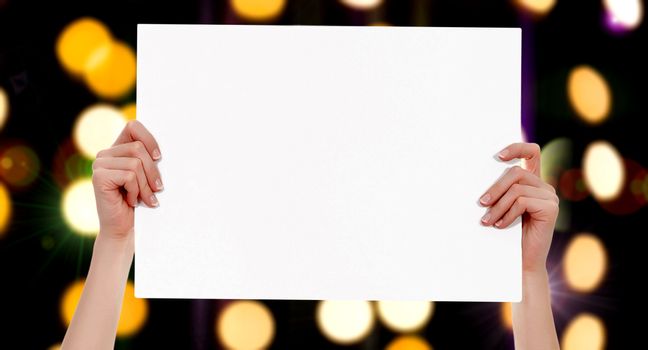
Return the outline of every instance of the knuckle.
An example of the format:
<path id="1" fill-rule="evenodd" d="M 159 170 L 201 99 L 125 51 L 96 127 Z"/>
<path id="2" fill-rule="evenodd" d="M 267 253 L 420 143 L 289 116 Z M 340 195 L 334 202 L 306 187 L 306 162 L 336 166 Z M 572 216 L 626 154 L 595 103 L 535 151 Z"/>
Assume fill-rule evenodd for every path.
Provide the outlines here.
<path id="1" fill-rule="evenodd" d="M 134 155 L 140 154 L 145 149 L 144 144 L 140 141 L 138 140 L 133 142 L 133 150 L 135 154 Z"/>
<path id="2" fill-rule="evenodd" d="M 101 150 L 96 154 L 95 158 L 102 158 L 105 154 L 106 153 L 105 150 Z"/>
<path id="3" fill-rule="evenodd" d="M 133 172 L 130 171 L 125 174 L 125 180 L 128 182 L 134 182 L 136 178 L 136 176 L 134 172 Z"/>
<path id="4" fill-rule="evenodd" d="M 516 196 L 520 194 L 522 189 L 520 184 L 516 183 L 515 183 L 511 185 L 510 190 L 512 195 L 516 195 Z"/>
<path id="5" fill-rule="evenodd" d="M 535 155 L 539 155 L 541 152 L 541 148 L 539 144 L 535 143 L 531 143 L 530 145 L 534 154 Z"/>
<path id="6" fill-rule="evenodd" d="M 134 129 L 137 125 L 138 121 L 136 120 L 131 120 L 127 122 L 126 128 L 130 130 Z"/>
<path id="7" fill-rule="evenodd" d="M 518 207 L 516 208 L 524 208 L 526 204 L 527 200 L 523 197 L 518 197 L 515 201 L 514 205 Z"/>

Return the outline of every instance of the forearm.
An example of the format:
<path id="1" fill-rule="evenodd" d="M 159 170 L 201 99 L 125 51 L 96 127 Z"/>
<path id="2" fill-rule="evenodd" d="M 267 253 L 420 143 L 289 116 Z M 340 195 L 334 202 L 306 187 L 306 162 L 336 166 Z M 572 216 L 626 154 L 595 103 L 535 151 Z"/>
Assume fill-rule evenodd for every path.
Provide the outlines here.
<path id="1" fill-rule="evenodd" d="M 128 235 L 127 238 L 118 240 L 105 235 L 99 234 L 94 245 L 92 259 L 83 291 L 72 320 L 69 326 L 61 348 L 65 350 L 84 349 L 113 349 L 117 326 L 119 319 L 124 291 L 133 257 L 133 234 Z"/>
<path id="2" fill-rule="evenodd" d="M 543 350 L 552 349 L 559 349 L 559 344 L 557 336 L 552 312 L 548 276 L 546 270 L 542 270 L 537 272 L 525 272 L 523 276 L 523 300 L 519 303 L 512 303 L 513 321 L 513 328 L 515 347 L 518 350 L 530 350 L 539 349 Z"/>

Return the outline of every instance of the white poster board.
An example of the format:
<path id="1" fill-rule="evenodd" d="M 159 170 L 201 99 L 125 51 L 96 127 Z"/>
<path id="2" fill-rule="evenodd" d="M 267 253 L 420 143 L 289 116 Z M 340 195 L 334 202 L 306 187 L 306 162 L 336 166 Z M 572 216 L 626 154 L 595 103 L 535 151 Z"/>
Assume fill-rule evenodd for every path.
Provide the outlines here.
<path id="1" fill-rule="evenodd" d="M 137 118 L 155 135 L 161 147 L 160 167 L 165 186 L 158 209 L 138 208 L 136 214 L 135 288 L 137 297 L 158 298 L 429 300 L 462 301 L 519 301 L 521 297 L 521 221 L 506 229 L 481 226 L 480 218 L 487 210 L 478 204 L 479 197 L 510 166 L 493 158 L 507 144 L 521 141 L 520 112 L 521 34 L 520 29 L 183 25 L 138 25 Z"/>

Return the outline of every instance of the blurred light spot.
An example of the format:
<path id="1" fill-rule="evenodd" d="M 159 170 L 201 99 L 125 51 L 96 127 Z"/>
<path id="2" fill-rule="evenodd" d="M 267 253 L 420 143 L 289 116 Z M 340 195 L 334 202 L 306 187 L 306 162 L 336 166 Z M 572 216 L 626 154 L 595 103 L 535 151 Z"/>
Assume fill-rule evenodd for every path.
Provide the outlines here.
<path id="1" fill-rule="evenodd" d="M 341 3 L 351 8 L 358 10 L 369 10 L 377 7 L 382 4 L 383 0 L 340 0 Z"/>
<path id="2" fill-rule="evenodd" d="M 97 153 L 102 150 L 111 146 L 127 123 L 126 119 L 120 111 L 116 108 L 106 104 L 97 104 L 87 108 L 81 112 L 75 123 L 73 131 L 73 140 L 83 155 L 90 159 L 94 159 Z"/>
<path id="3" fill-rule="evenodd" d="M 503 325 L 508 329 L 512 329 L 512 303 L 508 302 L 503 302 L 505 303 L 500 303 L 501 307 L 501 317 Z"/>
<path id="4" fill-rule="evenodd" d="M 414 332 L 424 327 L 429 321 L 433 313 L 434 307 L 434 303 L 427 301 L 377 301 L 377 309 L 379 318 L 385 326 L 395 332 Z"/>
<path id="5" fill-rule="evenodd" d="M 606 340 L 606 331 L 603 322 L 597 317 L 591 314 L 583 313 L 574 318 L 568 325 L 564 331 L 562 336 L 561 347 L 564 350 L 601 350 L 605 348 Z"/>
<path id="6" fill-rule="evenodd" d="M 99 231 L 100 226 L 96 207 L 94 191 L 91 178 L 86 178 L 77 180 L 71 183 L 64 191 L 61 205 L 64 218 L 66 222 L 72 230 L 82 235 L 96 235 Z"/>
<path id="7" fill-rule="evenodd" d="M 9 114 L 9 101 L 8 96 L 5 90 L 1 87 L 0 88 L 0 129 L 2 129 L 6 121 Z"/>
<path id="8" fill-rule="evenodd" d="M 71 73 L 80 76 L 84 72 L 86 65 L 93 55 L 103 47 L 111 42 L 111 35 L 107 27 L 97 19 L 86 17 L 75 20 L 66 26 L 59 36 L 56 45 L 56 52 L 59 60 L 65 69 Z"/>
<path id="9" fill-rule="evenodd" d="M 640 210 L 645 203 L 643 196 L 638 193 L 633 193 L 633 182 L 635 185 L 635 192 L 639 186 L 636 184 L 641 182 L 647 172 L 640 164 L 628 158 L 623 159 L 625 176 L 620 193 L 612 200 L 600 202 L 601 207 L 610 213 L 617 215 L 626 215 L 634 213 Z"/>
<path id="10" fill-rule="evenodd" d="M 54 344 L 49 347 L 48 350 L 61 350 L 61 344 L 59 343 L 55 344 Z"/>
<path id="11" fill-rule="evenodd" d="M 127 120 L 136 120 L 136 104 L 134 103 L 129 103 L 121 108 L 121 111 Z"/>
<path id="12" fill-rule="evenodd" d="M 2 237 L 8 228 L 11 217 L 12 211 L 12 206 L 10 194 L 7 188 L 0 182 L 0 237 Z"/>
<path id="13" fill-rule="evenodd" d="M 589 144 L 584 152 L 583 161 L 583 172 L 586 184 L 589 190 L 598 201 L 608 201 L 614 199 L 621 192 L 625 179 L 625 171 L 622 157 L 611 143 L 604 141 L 597 141 Z"/>
<path id="14" fill-rule="evenodd" d="M 543 15 L 549 12 L 556 4 L 556 0 L 516 0 L 517 5 L 521 7 L 522 9 L 537 15 Z"/>
<path id="15" fill-rule="evenodd" d="M 564 137 L 560 137 L 552 140 L 543 146 L 541 152 L 541 178 L 546 182 L 557 188 L 560 176 L 563 172 L 571 167 L 572 163 L 572 141 Z"/>
<path id="16" fill-rule="evenodd" d="M 375 321 L 372 306 L 368 301 L 320 301 L 317 307 L 316 316 L 317 323 L 320 330 L 326 338 L 335 343 L 343 345 L 353 344 L 365 338 L 371 330 Z"/>
<path id="17" fill-rule="evenodd" d="M 32 183 L 38 176 L 40 169 L 40 161 L 34 151 L 27 146 L 19 145 L 11 146 L 4 150 L 0 151 L 0 177 L 10 185 L 17 187 L 24 187 Z"/>
<path id="18" fill-rule="evenodd" d="M 600 284 L 607 270 L 607 256 L 605 248 L 603 244 L 596 236 L 589 234 L 580 234 L 573 238 L 566 249 L 563 261 L 563 265 L 565 277 L 568 284 L 572 289 L 581 292 L 591 292 Z"/>
<path id="19" fill-rule="evenodd" d="M 134 297 L 134 286 L 132 282 L 128 281 L 125 288 L 121 311 L 117 329 L 117 337 L 129 337 L 140 331 L 145 323 L 148 316 L 148 303 L 146 299 L 139 299 Z M 67 327 L 70 323 L 82 293 L 85 281 L 79 279 L 69 286 L 65 291 L 61 300 L 60 310 L 63 321 Z"/>
<path id="20" fill-rule="evenodd" d="M 286 0 L 230 0 L 230 4 L 237 15 L 243 19 L 258 22 L 265 22 L 273 20 L 281 14 L 286 4 Z"/>
<path id="21" fill-rule="evenodd" d="M 391 26 L 391 24 L 387 22 L 383 21 L 376 21 L 378 22 L 374 22 L 370 23 L 370 26 Z"/>
<path id="22" fill-rule="evenodd" d="M 119 98 L 132 90 L 135 85 L 136 75 L 136 57 L 131 47 L 124 43 L 119 41 L 112 41 L 104 46 L 89 60 L 84 73 L 85 80 L 90 90 L 102 98 L 113 99 Z"/>
<path id="23" fill-rule="evenodd" d="M 433 350 L 432 346 L 424 339 L 419 336 L 415 335 L 401 335 L 393 340 L 386 346 L 385 350 Z"/>
<path id="24" fill-rule="evenodd" d="M 261 349 L 269 347 L 274 336 L 275 330 L 275 324 L 271 311 L 262 303 L 257 301 L 245 300 L 230 302 L 219 315 L 216 325 L 216 333 L 226 349 Z"/>
<path id="25" fill-rule="evenodd" d="M 579 201 L 585 199 L 589 194 L 586 187 L 582 172 L 580 169 L 570 169 L 562 173 L 560 177 L 558 188 L 561 196 L 562 197 L 572 201 Z"/>
<path id="26" fill-rule="evenodd" d="M 67 186 L 70 181 L 83 177 L 87 178 L 92 176 L 92 164 L 93 160 L 87 158 L 79 153 L 80 152 L 72 141 L 72 140 L 68 138 L 62 142 L 57 150 L 52 163 L 52 177 L 59 187 L 63 188 Z"/>
<path id="27" fill-rule="evenodd" d="M 638 27 L 642 20 L 643 16 L 643 5 L 641 0 L 603 0 L 608 16 L 609 24 L 615 27 L 620 27 L 627 30 L 630 30 Z"/>
<path id="28" fill-rule="evenodd" d="M 582 65 L 573 69 L 569 75 L 567 84 L 568 96 L 571 104 L 577 114 L 586 122 L 593 125 L 603 122 L 608 116 L 610 112 L 612 101 L 611 91 L 605 79 L 600 73 L 590 66 L 586 65 Z"/>

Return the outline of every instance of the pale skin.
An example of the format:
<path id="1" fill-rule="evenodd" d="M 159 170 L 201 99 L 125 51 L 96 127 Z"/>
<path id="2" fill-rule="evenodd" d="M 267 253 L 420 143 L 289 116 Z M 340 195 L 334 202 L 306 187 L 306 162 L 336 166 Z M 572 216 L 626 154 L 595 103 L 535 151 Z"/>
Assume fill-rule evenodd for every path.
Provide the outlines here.
<path id="1" fill-rule="evenodd" d="M 133 121 L 127 125 L 112 147 L 98 153 L 93 166 L 93 182 L 100 224 L 100 232 L 95 242 L 91 263 L 83 292 L 62 344 L 63 350 L 86 349 L 113 349 L 124 291 L 134 252 L 134 209 L 140 202 L 153 209 L 159 205 L 155 193 L 163 189 L 161 176 L 156 163 L 161 157 L 160 149 L 153 135 L 139 122 Z M 525 167 L 510 167 L 501 178 L 485 191 L 479 202 L 488 209 L 482 220 L 483 225 L 504 228 L 512 224 L 518 217 L 522 216 L 523 302 L 513 304 L 513 330 L 516 349 L 535 350 L 560 349 L 553 320 L 546 262 L 558 213 L 558 198 L 553 187 L 540 179 L 540 149 L 537 144 L 523 143 L 514 143 L 500 151 L 499 158 L 503 161 L 519 158 L 525 160 Z"/>

